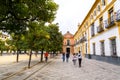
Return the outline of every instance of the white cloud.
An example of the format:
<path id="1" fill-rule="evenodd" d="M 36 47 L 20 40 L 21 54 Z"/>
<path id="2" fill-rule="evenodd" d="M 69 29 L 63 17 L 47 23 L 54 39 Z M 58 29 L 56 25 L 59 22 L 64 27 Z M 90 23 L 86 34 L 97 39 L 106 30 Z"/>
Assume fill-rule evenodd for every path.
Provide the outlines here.
<path id="1" fill-rule="evenodd" d="M 81 23 L 87 14 L 91 7 L 95 1 L 96 0 L 54 0 L 59 6 L 59 8 L 57 12 L 55 22 L 58 22 L 60 27 L 60 32 L 61 30 L 64 35 L 67 31 L 69 31 L 73 34 L 77 31 L 78 23 Z"/>

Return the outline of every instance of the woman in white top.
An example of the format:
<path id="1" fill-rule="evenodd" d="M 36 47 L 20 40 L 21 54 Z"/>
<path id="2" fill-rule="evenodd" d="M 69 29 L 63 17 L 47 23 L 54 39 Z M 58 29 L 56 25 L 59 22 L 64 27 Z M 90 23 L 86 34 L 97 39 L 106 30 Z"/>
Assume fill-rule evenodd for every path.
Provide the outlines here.
<path id="1" fill-rule="evenodd" d="M 72 60 L 74 65 L 76 65 L 77 57 L 75 53 L 73 53 L 73 59 Z"/>

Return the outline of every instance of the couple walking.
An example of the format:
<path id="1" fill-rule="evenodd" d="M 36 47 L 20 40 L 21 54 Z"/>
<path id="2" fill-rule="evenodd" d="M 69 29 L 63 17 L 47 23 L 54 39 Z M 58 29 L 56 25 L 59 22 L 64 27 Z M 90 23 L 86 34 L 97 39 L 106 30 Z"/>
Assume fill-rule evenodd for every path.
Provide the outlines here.
<path id="1" fill-rule="evenodd" d="M 63 51 L 62 56 L 63 62 L 65 62 L 65 58 L 66 58 L 66 62 L 68 62 L 70 55 L 70 53 L 66 53 L 66 55 Z"/>
<path id="2" fill-rule="evenodd" d="M 78 63 L 80 68 L 81 67 L 81 63 L 82 59 L 81 51 L 80 50 L 78 54 L 73 53 L 75 54 L 73 54 L 73 59 L 72 60 L 74 65 L 76 65 L 76 62 L 78 58 Z"/>

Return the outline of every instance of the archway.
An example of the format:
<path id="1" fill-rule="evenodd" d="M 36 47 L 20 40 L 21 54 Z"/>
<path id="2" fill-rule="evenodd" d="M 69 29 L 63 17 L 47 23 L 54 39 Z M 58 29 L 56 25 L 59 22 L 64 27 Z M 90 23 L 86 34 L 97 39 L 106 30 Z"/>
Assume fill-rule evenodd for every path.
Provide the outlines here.
<path id="1" fill-rule="evenodd" d="M 66 53 L 70 53 L 70 48 L 66 48 Z"/>

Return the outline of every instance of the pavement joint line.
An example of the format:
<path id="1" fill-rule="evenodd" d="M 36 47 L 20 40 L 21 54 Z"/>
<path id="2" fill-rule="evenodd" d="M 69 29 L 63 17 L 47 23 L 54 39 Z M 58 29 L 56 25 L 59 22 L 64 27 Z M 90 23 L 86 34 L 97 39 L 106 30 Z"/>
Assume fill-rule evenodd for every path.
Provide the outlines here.
<path id="1" fill-rule="evenodd" d="M 95 65 L 102 69 L 106 71 L 113 72 L 119 74 L 113 70 L 106 68 L 97 63 L 98 62 L 101 62 L 96 60 L 95 61 L 98 61 L 96 62 L 95 63 Z M 90 64 L 94 65 L 94 63 L 90 63 Z"/>
<path id="2" fill-rule="evenodd" d="M 26 70 L 23 69 L 21 70 L 20 70 L 6 77 L 0 80 L 5 80 L 19 73 Z"/>
<path id="3" fill-rule="evenodd" d="M 51 63 L 52 63 L 52 62 L 54 59 L 50 61 L 49 62 L 38 69 L 25 78 L 22 80 L 26 80 L 30 77 L 36 73 L 40 70 L 43 69 L 43 68 Z"/>
<path id="4" fill-rule="evenodd" d="M 17 71 L 14 73 L 8 76 L 1 79 L 2 80 L 8 80 L 10 78 L 14 77 L 14 76 L 19 74 L 29 69 L 31 69 L 37 65 L 41 63 L 42 63 L 44 62 L 39 62 L 33 65 L 29 68 L 27 67 L 23 67 L 21 70 Z M 38 70 L 42 69 L 43 67 L 47 65 L 51 62 L 53 61 L 51 59 L 51 61 L 44 65 L 39 69 Z M 26 80 L 28 78 L 33 74 L 34 74 L 38 71 L 37 70 L 30 75 L 29 76 L 29 77 L 27 77 L 24 79 L 22 80 Z"/>
<path id="5" fill-rule="evenodd" d="M 98 64 L 96 64 L 97 66 L 104 70 L 111 72 L 117 73 L 118 75 L 118 73 L 113 70 L 106 68 L 105 68 Z"/>
<path id="6" fill-rule="evenodd" d="M 28 67 L 24 67 L 20 70 L 8 76 L 1 79 L 1 80 L 5 80 L 10 78 L 26 70 L 30 69 L 35 66 L 43 62 L 39 62 L 33 65 L 29 68 Z"/>

